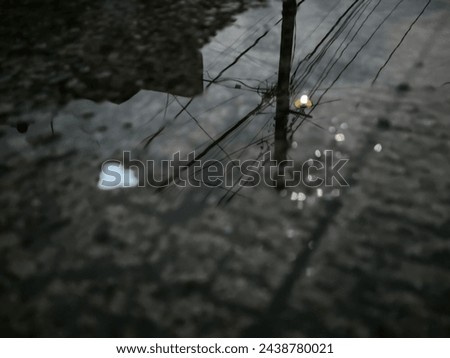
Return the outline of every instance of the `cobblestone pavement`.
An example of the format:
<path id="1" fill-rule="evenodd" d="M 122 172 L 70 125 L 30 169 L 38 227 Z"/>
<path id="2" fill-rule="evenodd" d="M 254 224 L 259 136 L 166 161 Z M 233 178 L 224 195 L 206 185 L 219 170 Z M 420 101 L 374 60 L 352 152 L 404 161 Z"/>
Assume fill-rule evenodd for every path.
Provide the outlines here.
<path id="1" fill-rule="evenodd" d="M 160 194 L 149 188 L 107 192 L 97 190 L 96 183 L 100 164 L 105 155 L 95 141 L 108 136 L 108 128 L 100 129 L 114 110 L 108 105 L 101 106 L 96 113 L 86 110 L 82 130 L 69 119 L 63 133 L 33 132 L 20 137 L 14 128 L 2 128 L 0 247 L 0 332 L 2 336 L 145 337 L 236 337 L 245 336 L 316 337 L 444 337 L 450 335 L 450 169 L 448 155 L 450 148 L 450 87 L 443 84 L 449 80 L 436 74 L 435 68 L 448 68 L 448 50 L 444 50 L 449 31 L 448 26 L 429 27 L 429 22 L 440 23 L 432 17 L 420 25 L 429 30 L 425 39 L 413 38 L 398 55 L 385 75 L 401 86 L 378 86 L 368 89 L 343 89 L 339 91 L 340 101 L 321 106 L 314 115 L 325 130 L 306 124 L 295 136 L 300 148 L 290 154 L 299 161 L 310 158 L 317 149 L 330 149 L 351 160 L 344 173 L 350 184 L 350 188 L 318 194 L 317 190 L 305 189 L 307 200 L 301 205 L 291 199 L 291 192 L 280 192 L 264 187 L 243 189 L 228 205 L 217 205 L 217 193 L 207 197 L 202 189 L 171 190 Z M 333 130 L 345 135 L 345 141 L 337 143 Z M 118 123 L 126 135 L 128 121 Z M 92 129 L 96 134 L 87 137 L 82 135 Z"/>

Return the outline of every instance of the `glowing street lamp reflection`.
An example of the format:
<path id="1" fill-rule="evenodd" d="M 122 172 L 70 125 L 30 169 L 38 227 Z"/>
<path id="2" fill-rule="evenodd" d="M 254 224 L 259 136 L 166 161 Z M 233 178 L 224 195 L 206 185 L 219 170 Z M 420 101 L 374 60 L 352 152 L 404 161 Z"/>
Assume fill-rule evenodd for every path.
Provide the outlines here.
<path id="1" fill-rule="evenodd" d="M 296 108 L 300 109 L 311 108 L 313 105 L 312 101 L 310 99 L 307 95 L 303 95 L 298 99 L 296 100 L 294 104 Z"/>

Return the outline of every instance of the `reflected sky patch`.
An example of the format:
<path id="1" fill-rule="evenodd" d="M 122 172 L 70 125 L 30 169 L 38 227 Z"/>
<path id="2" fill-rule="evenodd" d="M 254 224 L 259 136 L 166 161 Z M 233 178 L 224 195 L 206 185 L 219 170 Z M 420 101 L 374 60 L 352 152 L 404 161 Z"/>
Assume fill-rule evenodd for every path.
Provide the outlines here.
<path id="1" fill-rule="evenodd" d="M 97 185 L 98 189 L 106 191 L 119 189 L 128 188 L 138 187 L 139 181 L 134 171 L 130 169 L 125 169 L 121 163 L 117 162 L 108 162 L 103 165 L 99 176 L 99 180 Z"/>

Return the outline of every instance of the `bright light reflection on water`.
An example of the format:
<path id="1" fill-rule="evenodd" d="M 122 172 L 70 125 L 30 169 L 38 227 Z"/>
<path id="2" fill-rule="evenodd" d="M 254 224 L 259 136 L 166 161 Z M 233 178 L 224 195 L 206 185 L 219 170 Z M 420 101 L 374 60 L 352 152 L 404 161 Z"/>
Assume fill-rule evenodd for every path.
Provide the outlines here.
<path id="1" fill-rule="evenodd" d="M 336 133 L 335 140 L 338 142 L 344 142 L 345 140 L 345 135 L 341 133 L 337 134 Z"/>
<path id="2" fill-rule="evenodd" d="M 115 162 L 110 162 L 103 165 L 100 173 L 99 180 L 97 185 L 98 189 L 103 190 L 114 190 L 124 188 L 131 188 L 139 186 L 139 180 L 136 176 L 134 171 L 129 169 L 125 169 L 121 163 Z"/>
<path id="3" fill-rule="evenodd" d="M 376 144 L 374 148 L 375 152 L 380 153 L 383 149 L 382 145 L 380 144 Z"/>

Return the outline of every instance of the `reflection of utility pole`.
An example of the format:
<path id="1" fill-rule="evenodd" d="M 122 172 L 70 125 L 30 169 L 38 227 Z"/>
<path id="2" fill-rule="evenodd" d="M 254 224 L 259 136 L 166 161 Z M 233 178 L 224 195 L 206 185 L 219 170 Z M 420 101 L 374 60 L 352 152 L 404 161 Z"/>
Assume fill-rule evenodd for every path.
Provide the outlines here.
<path id="1" fill-rule="evenodd" d="M 279 164 L 286 160 L 288 147 L 287 132 L 287 128 L 290 105 L 290 96 L 289 92 L 291 65 L 293 53 L 293 42 L 295 26 L 295 22 L 297 9 L 296 0 L 283 0 L 283 16 L 281 36 L 280 55 L 278 75 L 276 112 L 275 119 L 275 151 L 274 158 Z M 279 170 L 283 170 L 282 165 Z"/>

